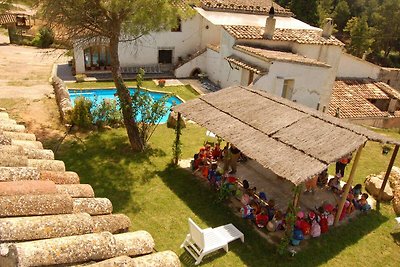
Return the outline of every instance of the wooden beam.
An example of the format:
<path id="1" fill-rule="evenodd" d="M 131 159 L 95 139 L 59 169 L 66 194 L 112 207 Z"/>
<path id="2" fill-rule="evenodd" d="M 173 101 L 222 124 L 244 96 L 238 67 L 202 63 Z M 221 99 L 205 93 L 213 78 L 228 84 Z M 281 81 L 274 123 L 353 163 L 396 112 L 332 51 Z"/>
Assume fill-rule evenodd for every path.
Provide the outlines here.
<path id="1" fill-rule="evenodd" d="M 336 226 L 339 220 L 341 214 L 343 210 L 345 202 L 346 202 L 347 196 L 350 190 L 351 184 L 352 184 L 356 169 L 358 165 L 359 159 L 364 145 L 363 145 L 358 148 L 353 164 L 350 174 L 349 178 L 344 188 L 344 192 L 342 193 L 342 197 L 340 201 L 335 219 L 334 224 L 334 226 Z"/>
<path id="2" fill-rule="evenodd" d="M 180 143 L 181 125 L 181 114 L 182 113 L 178 112 L 177 117 L 176 131 L 175 147 L 176 150 L 179 149 Z M 177 165 L 178 165 L 179 159 L 180 150 L 179 152 L 175 151 L 174 160 L 174 164 Z"/>
<path id="3" fill-rule="evenodd" d="M 385 174 L 384 181 L 383 179 L 382 185 L 379 192 L 377 201 L 376 205 L 378 211 L 380 207 L 380 203 L 382 198 L 383 192 L 387 183 L 389 177 L 397 155 L 399 149 L 399 145 L 396 145 L 392 154 L 392 156 L 388 166 L 387 170 Z"/>

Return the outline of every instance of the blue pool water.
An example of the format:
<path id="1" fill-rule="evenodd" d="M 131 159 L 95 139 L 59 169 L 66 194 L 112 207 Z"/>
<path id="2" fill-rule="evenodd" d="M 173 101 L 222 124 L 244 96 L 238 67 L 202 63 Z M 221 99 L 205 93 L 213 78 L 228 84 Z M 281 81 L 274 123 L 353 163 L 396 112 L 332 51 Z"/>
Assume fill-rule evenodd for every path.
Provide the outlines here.
<path id="1" fill-rule="evenodd" d="M 85 96 L 83 97 L 90 99 L 93 103 L 96 99 L 98 104 L 105 99 L 117 99 L 118 97 L 113 95 L 116 93 L 116 89 L 98 89 L 82 90 L 70 89 L 69 92 L 72 104 L 74 106 L 75 99 L 80 96 Z M 170 112 L 170 108 L 174 105 L 177 105 L 183 102 L 180 99 L 172 95 L 168 100 L 166 104 L 168 111 L 166 115 L 162 118 L 161 123 L 166 123 Z M 149 93 L 154 100 L 158 100 L 166 94 L 157 92 L 145 91 Z M 136 89 L 134 88 L 129 88 L 130 93 L 133 94 Z"/>

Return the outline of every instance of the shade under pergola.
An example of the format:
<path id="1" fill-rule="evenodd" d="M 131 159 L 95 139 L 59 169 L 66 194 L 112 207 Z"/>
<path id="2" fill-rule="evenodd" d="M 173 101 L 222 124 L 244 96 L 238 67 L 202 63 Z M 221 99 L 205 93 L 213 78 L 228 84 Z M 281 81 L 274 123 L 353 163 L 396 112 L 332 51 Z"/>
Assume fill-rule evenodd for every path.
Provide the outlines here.
<path id="1" fill-rule="evenodd" d="M 226 140 L 234 144 L 247 155 L 275 173 L 297 185 L 305 181 L 327 168 L 329 164 L 354 151 L 361 146 L 368 140 L 399 145 L 399 141 L 378 134 L 363 127 L 351 124 L 280 97 L 274 96 L 268 93 L 241 86 L 235 86 L 205 95 L 172 108 L 175 112 L 179 112 L 186 118 L 192 120 Z"/>

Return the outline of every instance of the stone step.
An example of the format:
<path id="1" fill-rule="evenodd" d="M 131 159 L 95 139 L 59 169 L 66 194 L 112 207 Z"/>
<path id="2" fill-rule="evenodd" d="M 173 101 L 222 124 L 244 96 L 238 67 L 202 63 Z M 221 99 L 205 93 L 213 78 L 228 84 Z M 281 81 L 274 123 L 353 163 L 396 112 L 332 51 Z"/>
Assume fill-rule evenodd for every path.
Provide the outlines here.
<path id="1" fill-rule="evenodd" d="M 23 167 L 28 165 L 28 158 L 25 156 L 20 155 L 22 156 L 15 155 L 11 157 L 11 156 L 6 153 L 0 153 L 0 167 Z"/>
<path id="2" fill-rule="evenodd" d="M 9 117 L 8 113 L 3 111 L 0 111 L 0 118 L 3 118 L 8 119 Z"/>
<path id="3" fill-rule="evenodd" d="M 65 172 L 65 165 L 63 161 L 55 160 L 35 159 L 28 159 L 28 163 L 24 166 L 32 167 L 35 167 L 39 169 L 41 171 L 52 171 Z"/>
<path id="4" fill-rule="evenodd" d="M 24 147 L 17 145 L 0 145 L 0 154 L 7 154 L 12 157 L 12 156 L 16 155 L 21 156 L 25 156 L 29 159 L 42 159 L 53 160 L 54 158 L 54 154 L 52 150 L 39 149 L 35 148 L 30 148 Z"/>
<path id="5" fill-rule="evenodd" d="M 57 192 L 61 194 L 67 194 L 71 196 L 73 198 L 94 198 L 94 192 L 92 187 L 88 184 L 66 184 L 62 185 L 55 185 L 56 189 Z"/>
<path id="6" fill-rule="evenodd" d="M 0 182 L 12 181 L 29 180 L 39 180 L 40 178 L 40 172 L 37 168 L 29 167 L 0 167 Z M 41 179 L 44 180 L 52 180 L 50 179 Z"/>
<path id="7" fill-rule="evenodd" d="M 128 256 L 121 256 L 113 258 L 99 262 L 87 265 L 81 265 L 79 266 L 98 267 L 125 266 L 129 266 L 136 267 L 134 266 L 147 267 L 180 267 L 181 265 L 180 261 L 177 255 L 172 251 L 162 251 L 164 252 L 159 252 L 139 257 L 132 258 Z"/>
<path id="8" fill-rule="evenodd" d="M 52 181 L 34 181 L 17 181 L 5 182 L 1 182 L 0 187 L 0 196 L 7 196 L 28 195 L 37 195 L 50 194 L 54 194 L 58 193 L 55 183 Z"/>
<path id="9" fill-rule="evenodd" d="M 41 142 L 37 141 L 19 140 L 17 140 L 11 139 L 11 145 L 22 146 L 20 147 L 26 148 L 39 149 L 43 149 L 43 146 Z"/>
<path id="10" fill-rule="evenodd" d="M 92 261 L 98 261 L 124 255 L 135 256 L 151 253 L 154 247 L 154 241 L 150 234 L 144 231 L 138 231 L 136 232 L 113 235 L 108 232 L 81 235 L 32 241 L 12 244 L 7 247 L 2 249 L 2 257 L 0 257 L 0 266 L 4 267 L 19 266 L 36 266 L 59 265 Z"/>
<path id="11" fill-rule="evenodd" d="M 75 213 L 79 213 L 83 212 L 88 213 L 91 215 L 100 215 L 111 214 L 113 209 L 112 204 L 110 200 L 106 198 L 74 198 L 73 201 L 73 212 Z"/>
<path id="12" fill-rule="evenodd" d="M 80 180 L 78 174 L 74 172 L 66 171 L 68 172 L 52 171 L 46 171 L 42 170 L 41 172 L 40 170 L 40 180 L 49 180 L 53 181 L 57 184 L 79 184 Z"/>
<path id="13" fill-rule="evenodd" d="M 11 145 L 11 139 L 5 136 L 1 133 L 0 134 L 0 145 Z M 2 132 L 1 130 L 0 128 L 0 132 Z"/>
<path id="14" fill-rule="evenodd" d="M 1 218 L 0 219 L 0 242 L 18 242 L 61 237 L 88 234 L 89 233 L 98 233 L 106 231 L 113 233 L 119 233 L 126 232 L 129 228 L 131 223 L 129 218 L 122 214 L 94 216 L 93 217 L 86 213 L 78 213 L 74 214 L 67 214 L 23 217 Z"/>
<path id="15" fill-rule="evenodd" d="M 48 215 L 65 214 L 74 213 L 73 200 L 69 195 L 53 194 L 47 194 L 45 195 L 32 195 L 10 196 L 0 196 L 0 217 L 12 217 L 27 216 Z"/>
<path id="16" fill-rule="evenodd" d="M 106 231 L 116 234 L 114 233 L 118 233 L 127 232 L 128 231 L 131 224 L 130 218 L 123 214 L 110 214 L 108 215 L 102 215 L 92 216 L 93 224 L 93 232 L 101 232 Z"/>
<path id="17" fill-rule="evenodd" d="M 9 124 L 17 124 L 17 123 L 14 119 L 4 118 L 0 118 L 0 122 L 2 123 Z"/>
<path id="18" fill-rule="evenodd" d="M 14 124 L 1 124 L 0 122 L 0 130 L 6 131 L 17 132 L 25 132 L 25 130 L 26 130 L 24 125 Z"/>
<path id="19" fill-rule="evenodd" d="M 20 217 L 6 218 L 0 218 L 0 237 L 0 242 L 10 242 L 25 241 L 69 236 L 87 234 L 93 232 L 93 221 L 90 215 L 86 213 L 78 213 L 74 214 L 49 215 L 43 216 Z"/>
<path id="20" fill-rule="evenodd" d="M 23 140 L 32 141 L 36 141 L 36 136 L 33 134 L 29 133 L 15 132 L 7 131 L 3 131 L 2 134 L 7 137 L 14 140 Z"/>

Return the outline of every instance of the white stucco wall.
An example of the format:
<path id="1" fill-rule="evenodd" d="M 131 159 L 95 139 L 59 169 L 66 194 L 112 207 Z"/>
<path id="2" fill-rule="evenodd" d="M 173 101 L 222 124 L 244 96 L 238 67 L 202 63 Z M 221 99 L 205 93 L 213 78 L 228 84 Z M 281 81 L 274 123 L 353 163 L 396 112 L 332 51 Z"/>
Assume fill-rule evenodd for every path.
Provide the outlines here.
<path id="1" fill-rule="evenodd" d="M 201 18 L 201 24 L 200 28 L 201 40 L 201 47 L 205 47 L 209 44 L 219 45 L 221 36 L 221 32 L 222 26 L 216 25 L 213 24 L 206 19 L 202 17 Z"/>
<path id="2" fill-rule="evenodd" d="M 310 66 L 302 64 L 287 63 L 274 61 L 269 69 L 269 73 L 257 80 L 254 84 L 254 88 L 265 91 L 280 96 L 282 95 L 283 83 L 285 79 L 294 79 L 294 87 L 292 100 L 316 109 L 320 102 L 320 110 L 322 111 L 324 105 L 327 109 L 331 92 L 331 87 L 328 86 L 326 82 L 330 74 L 330 68 Z"/>
<path id="3" fill-rule="evenodd" d="M 342 53 L 341 56 L 338 70 L 337 77 L 346 78 L 368 78 L 377 79 L 379 75 L 381 67 L 359 58 L 346 53 Z"/>
<path id="4" fill-rule="evenodd" d="M 78 47 L 79 46 L 74 46 L 74 52 L 75 68 L 76 74 L 80 74 L 85 73 L 85 72 L 84 53 L 82 48 Z"/>
<path id="5" fill-rule="evenodd" d="M 190 76 L 193 71 L 194 70 L 198 68 L 199 69 L 203 72 L 207 72 L 206 71 L 207 51 L 193 59 L 179 67 L 175 69 L 175 76 L 178 78 L 185 78 Z"/>
<path id="6" fill-rule="evenodd" d="M 190 19 L 182 21 L 181 32 L 174 32 L 168 31 L 160 32 L 156 32 L 146 35 L 134 42 L 121 42 L 119 45 L 119 55 L 121 67 L 125 67 L 149 65 L 153 65 L 158 63 L 158 49 L 172 49 L 173 51 L 172 60 L 174 65 L 178 61 L 178 57 L 185 58 L 203 48 L 202 45 L 205 41 L 215 40 L 219 40 L 219 35 L 215 36 L 216 27 L 211 27 L 210 33 L 201 35 L 203 18 L 198 14 L 197 14 Z M 77 73 L 85 73 L 83 51 L 86 47 L 74 47 L 75 63 Z M 202 42 L 202 38 L 204 38 L 204 42 Z"/>
<path id="7" fill-rule="evenodd" d="M 205 71 L 208 76 L 208 78 L 212 81 L 217 84 L 220 84 L 220 74 L 221 70 L 220 66 L 222 62 L 222 59 L 221 54 L 213 50 L 209 49 L 207 51 L 206 69 Z"/>
<path id="8" fill-rule="evenodd" d="M 158 49 L 173 49 L 173 63 L 178 62 L 178 57 L 182 57 L 184 58 L 193 53 L 201 49 L 200 45 L 201 43 L 201 33 L 200 35 L 201 17 L 197 13 L 193 18 L 183 21 L 182 22 L 181 32 L 174 32 L 168 31 L 152 33 L 141 38 L 136 43 L 120 43 L 119 47 L 120 59 L 120 63 L 122 67 L 142 65 L 150 65 L 158 63 Z"/>

